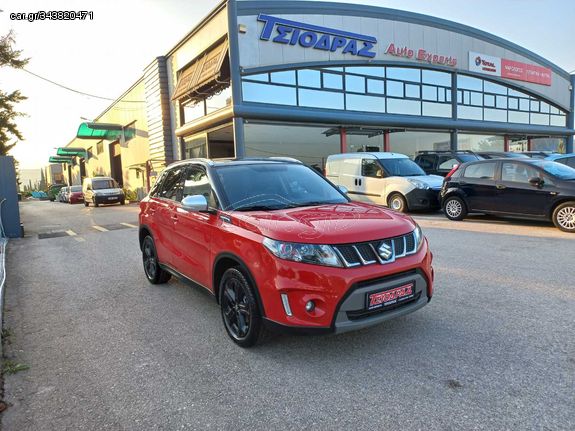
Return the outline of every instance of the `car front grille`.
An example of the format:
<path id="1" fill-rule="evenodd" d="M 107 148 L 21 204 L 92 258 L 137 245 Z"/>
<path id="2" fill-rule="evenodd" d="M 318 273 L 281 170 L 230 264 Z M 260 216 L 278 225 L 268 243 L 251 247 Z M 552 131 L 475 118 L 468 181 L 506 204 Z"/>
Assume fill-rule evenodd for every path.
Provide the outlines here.
<path id="1" fill-rule="evenodd" d="M 386 264 L 394 262 L 397 258 L 401 258 L 413 254 L 417 251 L 414 232 L 397 237 L 373 241 L 351 244 L 345 244 L 333 246 L 336 252 L 346 267 L 353 267 L 357 266 L 375 264 L 375 263 Z"/>

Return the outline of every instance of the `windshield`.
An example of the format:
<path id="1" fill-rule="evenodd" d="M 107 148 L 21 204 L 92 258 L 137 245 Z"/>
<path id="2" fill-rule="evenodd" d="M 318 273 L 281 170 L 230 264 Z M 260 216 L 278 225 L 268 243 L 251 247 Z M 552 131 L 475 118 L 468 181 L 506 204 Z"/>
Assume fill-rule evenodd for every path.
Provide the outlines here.
<path id="1" fill-rule="evenodd" d="M 110 189 L 119 187 L 115 180 L 98 180 L 96 181 L 92 181 L 92 186 L 93 190 Z"/>
<path id="2" fill-rule="evenodd" d="M 379 161 L 387 173 L 391 176 L 421 176 L 426 175 L 422 168 L 413 161 L 409 159 L 405 158 L 396 158 L 394 159 L 379 159 Z"/>
<path id="3" fill-rule="evenodd" d="M 82 186 L 72 186 L 71 188 L 71 192 L 81 192 L 82 190 Z"/>
<path id="4" fill-rule="evenodd" d="M 347 203 L 349 199 L 345 197 L 326 180 L 308 167 L 299 164 L 271 163 L 264 163 L 260 164 L 241 164 L 216 167 L 215 171 L 220 182 L 225 201 L 224 210 L 236 210 L 240 211 L 281 209 L 326 204 Z"/>
<path id="5" fill-rule="evenodd" d="M 549 161 L 537 161 L 534 165 L 539 167 L 543 169 L 547 173 L 557 178 L 564 180 L 575 180 L 575 169 L 557 162 Z"/>

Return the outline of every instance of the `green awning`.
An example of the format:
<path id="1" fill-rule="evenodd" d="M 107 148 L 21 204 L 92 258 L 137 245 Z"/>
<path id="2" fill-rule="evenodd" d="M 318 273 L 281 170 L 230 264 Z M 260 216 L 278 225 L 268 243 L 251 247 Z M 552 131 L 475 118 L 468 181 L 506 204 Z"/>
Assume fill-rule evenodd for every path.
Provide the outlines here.
<path id="1" fill-rule="evenodd" d="M 49 162 L 52 163 L 70 163 L 72 162 L 72 158 L 70 157 L 64 157 L 52 156 L 49 158 Z"/>
<path id="2" fill-rule="evenodd" d="M 57 156 L 71 157 L 72 156 L 86 157 L 86 150 L 83 148 L 61 147 L 57 149 Z"/>
<path id="3" fill-rule="evenodd" d="M 100 140 L 104 139 L 113 141 L 119 138 L 122 135 L 123 125 L 104 123 L 86 122 L 80 124 L 77 133 L 77 138 L 88 139 L 95 139 Z"/>

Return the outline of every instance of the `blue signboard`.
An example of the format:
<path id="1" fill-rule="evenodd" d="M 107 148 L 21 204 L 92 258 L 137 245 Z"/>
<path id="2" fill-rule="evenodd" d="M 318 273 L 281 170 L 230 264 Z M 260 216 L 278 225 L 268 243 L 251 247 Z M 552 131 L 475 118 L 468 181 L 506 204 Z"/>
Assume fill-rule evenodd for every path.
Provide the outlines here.
<path id="1" fill-rule="evenodd" d="M 260 35 L 260 39 L 290 45 L 298 45 L 302 47 L 334 52 L 340 51 L 341 53 L 364 57 L 373 58 L 376 54 L 371 50 L 378 41 L 375 37 L 309 24 L 294 21 L 275 17 L 263 14 L 259 14 L 258 21 L 263 22 L 264 26 Z"/>

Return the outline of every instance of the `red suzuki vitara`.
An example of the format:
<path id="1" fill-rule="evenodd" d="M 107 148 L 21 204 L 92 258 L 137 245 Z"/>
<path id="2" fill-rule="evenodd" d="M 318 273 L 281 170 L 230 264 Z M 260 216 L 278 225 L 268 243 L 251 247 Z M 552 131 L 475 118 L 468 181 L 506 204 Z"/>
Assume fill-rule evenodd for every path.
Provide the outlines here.
<path id="1" fill-rule="evenodd" d="M 172 275 L 204 287 L 215 297 L 220 306 L 225 329 L 234 342 L 243 347 L 253 346 L 265 329 L 272 328 L 304 333 L 341 332 L 362 328 L 415 311 L 429 302 L 433 292 L 432 256 L 421 230 L 411 217 L 382 207 L 350 201 L 345 193 L 314 170 L 294 160 L 273 158 L 217 161 L 194 159 L 174 163 L 164 171 L 148 195 L 140 204 L 139 237 L 145 273 L 151 284 L 165 283 Z"/>

